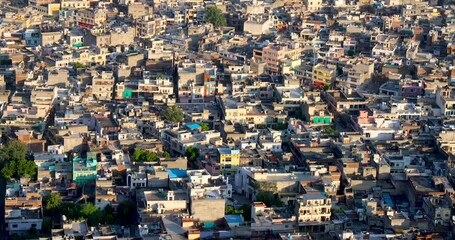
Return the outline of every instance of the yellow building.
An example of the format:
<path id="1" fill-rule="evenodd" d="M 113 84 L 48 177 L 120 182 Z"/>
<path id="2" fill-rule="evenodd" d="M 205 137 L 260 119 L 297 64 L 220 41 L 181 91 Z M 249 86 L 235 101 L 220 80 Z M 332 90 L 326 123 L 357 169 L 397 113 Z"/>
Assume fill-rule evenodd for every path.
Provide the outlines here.
<path id="1" fill-rule="evenodd" d="M 326 85 L 331 85 L 336 75 L 336 66 L 333 65 L 323 64 L 320 63 L 313 67 L 313 85 L 322 87 Z"/>
<path id="2" fill-rule="evenodd" d="M 220 165 L 222 173 L 224 173 L 235 172 L 237 167 L 240 165 L 240 150 L 234 150 L 230 148 L 218 148 L 219 157 Z"/>
<path id="3" fill-rule="evenodd" d="M 60 9 L 60 4 L 58 3 L 48 3 L 50 4 L 42 5 L 38 5 L 33 7 L 32 9 L 35 10 L 41 14 L 47 16 L 58 16 Z"/>

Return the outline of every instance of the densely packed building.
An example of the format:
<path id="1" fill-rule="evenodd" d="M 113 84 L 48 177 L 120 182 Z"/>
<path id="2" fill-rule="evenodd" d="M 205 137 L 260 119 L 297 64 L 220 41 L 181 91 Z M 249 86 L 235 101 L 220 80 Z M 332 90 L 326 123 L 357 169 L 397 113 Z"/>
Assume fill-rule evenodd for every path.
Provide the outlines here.
<path id="1" fill-rule="evenodd" d="M 2 145 L 0 152 L 1 177 L 0 182 L 0 231 L 6 239 L 377 239 L 455 239 L 455 6 L 449 0 L 385 1 L 352 0 L 271 0 L 267 1 L 137 0 L 2 0 L 0 4 L 0 122 Z"/>

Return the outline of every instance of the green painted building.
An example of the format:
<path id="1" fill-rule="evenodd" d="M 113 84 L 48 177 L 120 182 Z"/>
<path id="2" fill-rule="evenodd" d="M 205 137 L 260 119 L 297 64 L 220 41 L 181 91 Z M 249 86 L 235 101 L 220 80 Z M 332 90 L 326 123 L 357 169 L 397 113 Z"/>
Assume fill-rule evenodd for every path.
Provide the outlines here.
<path id="1" fill-rule="evenodd" d="M 128 89 L 126 90 L 124 90 L 123 95 L 123 99 L 127 99 L 132 98 L 133 92 L 132 90 Z"/>
<path id="2" fill-rule="evenodd" d="M 96 158 L 94 158 L 89 153 L 87 159 L 79 158 L 74 158 L 73 161 L 73 179 L 78 186 L 82 186 L 88 184 L 86 183 L 91 183 L 95 184 L 96 182 L 97 168 L 97 162 Z"/>
<path id="3" fill-rule="evenodd" d="M 316 124 L 330 124 L 332 120 L 330 116 L 317 116 L 319 117 L 314 117 L 313 119 L 313 123 Z"/>

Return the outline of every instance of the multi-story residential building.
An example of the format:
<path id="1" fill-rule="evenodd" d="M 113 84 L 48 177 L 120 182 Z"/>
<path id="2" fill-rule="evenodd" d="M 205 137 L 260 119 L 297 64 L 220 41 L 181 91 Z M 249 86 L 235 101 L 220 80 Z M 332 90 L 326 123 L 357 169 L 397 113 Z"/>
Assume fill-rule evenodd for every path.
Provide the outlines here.
<path id="1" fill-rule="evenodd" d="M 439 135 L 436 140 L 437 140 L 437 143 L 440 149 L 448 154 L 454 154 L 455 152 L 455 132 L 453 131 L 447 130 L 443 130 Z"/>
<path id="2" fill-rule="evenodd" d="M 165 17 L 161 18 L 154 17 L 156 18 L 152 18 L 149 16 L 144 16 L 141 18 L 136 20 L 136 35 L 139 37 L 143 38 L 147 38 L 155 36 L 155 35 L 164 33 L 166 26 L 167 22 Z"/>
<path id="3" fill-rule="evenodd" d="M 245 103 L 237 102 L 236 100 L 229 98 L 224 98 L 218 99 L 216 100 L 220 100 L 221 109 L 222 111 L 223 117 L 226 121 L 239 122 L 245 122 L 247 113 L 246 105 Z"/>
<path id="4" fill-rule="evenodd" d="M 226 203 L 226 199 L 232 197 L 232 186 L 229 184 L 224 176 L 212 176 L 205 170 L 193 170 L 187 171 L 189 186 L 188 184 L 189 202 L 189 212 L 193 217 L 195 219 L 203 222 L 210 221 L 214 222 L 224 218 Z"/>
<path id="5" fill-rule="evenodd" d="M 220 133 L 216 131 L 212 130 L 199 133 L 195 132 L 195 133 L 185 130 L 174 131 L 170 130 L 165 130 L 162 135 L 162 139 L 164 147 L 167 151 L 184 155 L 186 149 L 190 146 L 199 146 L 203 145 L 208 144 L 212 141 L 218 142 L 221 138 Z"/>
<path id="6" fill-rule="evenodd" d="M 312 12 L 318 12 L 323 7 L 322 0 L 304 0 L 303 3 L 306 8 L 307 11 Z"/>
<path id="7" fill-rule="evenodd" d="M 438 87 L 436 91 L 436 103 L 441 109 L 441 114 L 445 116 L 454 116 L 455 114 L 455 95 L 452 87 L 447 86 L 443 86 L 445 87 Z"/>
<path id="8" fill-rule="evenodd" d="M 161 99 L 165 99 L 174 94 L 174 90 L 173 85 L 171 78 L 164 76 L 158 76 L 153 79 L 149 71 L 143 71 L 143 79 L 138 82 L 137 91 L 139 95 L 146 98 L 150 97 L 156 100 Z"/>
<path id="9" fill-rule="evenodd" d="M 5 201 L 5 224 L 7 233 L 11 236 L 16 234 L 19 235 L 27 234 L 31 228 L 35 228 L 38 232 L 42 230 L 43 220 L 42 199 L 39 190 L 33 188 L 28 188 L 27 186 L 19 185 L 19 189 L 14 189 L 17 191 L 8 191 L 11 193 L 7 193 Z M 23 196 L 19 196 L 19 192 L 22 192 Z"/>
<path id="10" fill-rule="evenodd" d="M 425 110 L 425 106 L 417 105 L 419 104 L 409 103 L 392 103 L 390 113 L 393 117 L 392 118 L 396 117 L 399 119 L 405 120 L 410 119 L 414 119 L 416 120 L 428 115 L 429 111 Z"/>
<path id="11" fill-rule="evenodd" d="M 323 87 L 327 85 L 331 86 L 334 82 L 336 74 L 336 66 L 332 65 L 329 65 L 320 63 L 314 66 L 313 69 L 312 81 L 314 86 L 321 87 Z"/>
<path id="12" fill-rule="evenodd" d="M 106 11 L 102 9 L 82 9 L 77 12 L 76 19 L 77 17 L 77 22 L 80 27 L 89 29 L 104 23 L 107 19 Z"/>
<path id="13" fill-rule="evenodd" d="M 187 192 L 183 189 L 179 190 L 159 191 L 143 191 L 143 196 L 141 196 L 141 200 L 144 204 L 145 208 L 140 210 L 140 214 L 148 212 L 162 214 L 171 211 L 175 212 L 180 211 L 184 212 L 187 208 Z"/>
<path id="14" fill-rule="evenodd" d="M 368 104 L 368 101 L 357 93 L 350 90 L 346 92 L 342 91 L 335 90 L 337 91 L 330 91 L 324 94 L 323 96 L 328 103 L 330 111 L 342 112 L 346 112 L 362 110 L 366 109 L 366 105 Z"/>
<path id="15" fill-rule="evenodd" d="M 281 74 L 282 70 L 282 65 L 281 61 L 287 58 L 288 59 L 294 60 L 299 57 L 302 50 L 299 46 L 276 45 L 270 45 L 263 48 L 262 51 L 262 59 L 267 65 L 267 69 L 270 74 L 275 75 Z"/>
<path id="16" fill-rule="evenodd" d="M 96 181 L 97 171 L 97 160 L 92 157 L 87 159 L 79 158 L 74 158 L 73 161 L 73 174 L 72 178 L 75 183 L 80 186 L 86 185 L 87 184 L 91 185 L 90 184 L 94 185 Z"/>
<path id="17" fill-rule="evenodd" d="M 236 150 L 229 148 L 218 148 L 218 154 L 219 158 L 220 168 L 223 174 L 229 174 L 229 175 L 236 171 L 236 169 L 240 164 L 240 150 Z"/>
<path id="18" fill-rule="evenodd" d="M 247 20 L 243 22 L 243 29 L 245 32 L 255 36 L 269 33 L 273 23 L 272 20 L 270 20 L 268 16 L 261 14 L 251 14 L 253 15 L 249 15 Z"/>
<path id="19" fill-rule="evenodd" d="M 102 65 L 106 63 L 108 54 L 108 50 L 106 47 L 77 47 L 79 48 L 72 51 L 74 52 L 56 52 L 44 58 L 44 62 L 49 66 L 56 67 L 72 67 L 75 62 L 77 62 L 89 66 L 99 64 L 97 65 Z M 80 45 L 82 46 L 81 41 L 74 44 L 76 45 Z"/>
<path id="20" fill-rule="evenodd" d="M 260 202 L 254 202 L 252 205 L 251 214 L 252 218 L 251 223 L 251 236 L 260 237 L 264 236 L 268 232 L 272 231 L 278 233 L 290 233 L 295 232 L 297 228 L 296 223 L 296 217 L 293 213 L 282 208 L 278 208 L 268 207 L 264 203 Z"/>
<path id="21" fill-rule="evenodd" d="M 372 52 L 372 56 L 378 58 L 388 58 L 393 57 L 398 46 L 398 39 L 395 37 L 383 34 L 381 35 L 374 36 L 374 40 L 378 43 L 373 47 Z"/>
<path id="22" fill-rule="evenodd" d="M 88 46 L 96 46 L 101 47 L 110 46 L 114 46 L 133 43 L 136 35 L 136 29 L 132 27 L 127 27 L 121 26 L 123 27 L 113 27 L 109 30 L 101 29 L 95 29 L 87 30 L 84 39 L 84 44 Z"/>
<path id="23" fill-rule="evenodd" d="M 372 59 L 364 58 L 360 59 L 356 59 L 348 62 L 344 68 L 343 66 L 343 72 L 348 74 L 347 75 L 346 81 L 341 84 L 349 88 L 356 89 L 361 86 L 364 82 L 370 79 L 374 71 L 374 63 Z"/>
<path id="24" fill-rule="evenodd" d="M 100 73 L 96 73 L 92 80 L 92 87 L 91 92 L 94 97 L 99 100 L 111 100 L 113 97 L 114 79 L 113 72 L 105 71 L 104 71 Z"/>
<path id="25" fill-rule="evenodd" d="M 58 1 L 55 0 L 31 0 L 27 3 L 31 6 L 44 5 L 54 3 Z"/>
<path id="26" fill-rule="evenodd" d="M 429 196 L 423 198 L 423 208 L 424 212 L 428 217 L 430 221 L 431 228 L 436 228 L 442 226 L 446 227 L 451 226 L 453 222 L 452 217 L 452 213 L 451 208 L 452 204 L 450 200 L 444 197 L 438 196 Z"/>
<path id="27" fill-rule="evenodd" d="M 88 0 L 62 0 L 60 1 L 61 7 L 61 9 L 88 9 L 90 6 L 90 1 Z"/>
<path id="28" fill-rule="evenodd" d="M 327 222 L 331 220 L 331 212 L 332 204 L 331 200 L 322 194 L 318 193 L 308 193 L 303 195 L 297 199 L 296 204 L 297 222 L 298 220 L 299 225 L 306 225 L 311 223 L 316 224 L 323 222 Z"/>
<path id="29" fill-rule="evenodd" d="M 269 170 L 258 167 L 239 167 L 235 175 L 235 181 L 234 188 L 237 193 L 244 195 L 249 199 L 255 199 L 263 182 L 267 185 L 277 186 L 273 190 L 273 192 L 279 194 L 277 195 L 283 194 L 283 200 L 289 203 L 293 203 L 299 195 L 299 183 L 308 184 L 312 182 L 317 181 L 318 177 L 306 174 L 302 172 L 290 172 L 279 171 L 276 169 L 271 169 Z"/>
<path id="30" fill-rule="evenodd" d="M 23 37 L 25 41 L 27 46 L 37 46 L 41 44 L 41 31 L 37 28 L 29 28 L 24 31 L 24 35 Z"/>

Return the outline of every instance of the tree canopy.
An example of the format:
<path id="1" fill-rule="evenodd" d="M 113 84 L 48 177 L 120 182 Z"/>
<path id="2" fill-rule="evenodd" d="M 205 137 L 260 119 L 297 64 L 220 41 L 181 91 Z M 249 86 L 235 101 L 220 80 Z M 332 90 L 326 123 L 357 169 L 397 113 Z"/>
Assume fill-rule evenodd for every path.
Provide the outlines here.
<path id="1" fill-rule="evenodd" d="M 73 64 L 73 68 L 76 69 L 84 68 L 87 67 L 83 64 L 79 62 L 74 62 Z"/>
<path id="2" fill-rule="evenodd" d="M 169 153 L 165 151 L 163 154 L 163 157 L 166 158 L 170 158 L 170 153 Z"/>
<path id="3" fill-rule="evenodd" d="M 220 9 L 214 6 L 212 6 L 206 8 L 206 21 L 213 24 L 216 27 L 221 27 L 226 26 L 227 23 L 226 18 L 223 13 Z"/>
<path id="4" fill-rule="evenodd" d="M 199 150 L 197 148 L 193 146 L 190 146 L 186 149 L 185 154 L 185 155 L 189 161 L 196 161 L 199 156 Z"/>
<path id="5" fill-rule="evenodd" d="M 23 143 L 18 140 L 14 140 L 9 142 L 2 148 L 0 152 L 0 156 L 2 161 L 5 162 L 17 161 L 22 159 L 26 159 L 27 149 L 27 145 Z"/>
<path id="6" fill-rule="evenodd" d="M 225 214 L 238 214 L 242 215 L 245 221 L 250 221 L 251 219 L 251 205 L 249 204 L 245 204 L 243 205 L 237 209 L 230 205 L 226 207 L 225 212 Z"/>
<path id="7" fill-rule="evenodd" d="M 166 109 L 164 116 L 165 119 L 174 123 L 179 123 L 183 121 L 184 117 L 183 111 L 177 106 L 173 105 L 175 106 L 171 106 Z"/>
<path id="8" fill-rule="evenodd" d="M 205 122 L 201 122 L 200 124 L 202 132 L 203 131 L 207 131 L 211 129 L 210 126 L 206 123 Z"/>
<path id="9" fill-rule="evenodd" d="M 156 76 L 157 79 L 161 79 L 166 77 L 166 75 L 162 73 L 157 73 Z"/>
<path id="10" fill-rule="evenodd" d="M 90 226 L 94 226 L 101 222 L 102 216 L 102 212 L 92 203 L 85 203 L 82 207 L 80 211 L 81 214 L 83 218 L 87 220 L 87 224 Z"/>
<path id="11" fill-rule="evenodd" d="M 331 86 L 329 84 L 325 84 L 327 85 L 324 85 L 323 89 L 324 91 L 328 91 L 329 90 Z"/>
<path id="12" fill-rule="evenodd" d="M 13 178 L 18 179 L 22 177 L 27 177 L 34 178 L 36 175 L 36 170 L 37 166 L 34 162 L 26 159 L 27 151 L 27 145 L 17 140 L 9 141 L 0 151 L 1 165 L 2 169 L 1 174 L 4 178 L 9 179 Z"/>
<path id="13" fill-rule="evenodd" d="M 137 148 L 134 152 L 134 161 L 139 162 L 155 162 L 159 160 L 158 156 L 156 152 L 152 152 Z"/>
<path id="14" fill-rule="evenodd" d="M 324 127 L 324 133 L 331 135 L 334 135 L 338 133 L 339 132 L 335 129 L 329 126 L 325 126 L 327 127 Z"/>
<path id="15" fill-rule="evenodd" d="M 58 209 L 61 207 L 62 203 L 61 197 L 59 193 L 52 193 L 47 197 L 46 204 L 46 210 L 48 210 L 53 211 Z"/>
<path id="16" fill-rule="evenodd" d="M 126 222 L 121 219 L 125 216 L 121 216 L 119 212 L 115 217 L 114 212 L 112 206 L 110 205 L 105 206 L 101 211 L 97 206 L 90 202 L 82 205 L 75 203 L 66 203 L 62 204 L 59 210 L 61 214 L 66 216 L 69 220 L 86 220 L 89 226 L 96 226 L 99 224 L 112 224 L 116 222 L 123 223 L 124 225 L 128 225 L 134 223 L 134 219 L 126 221 Z M 128 213 L 133 214 L 134 212 Z"/>
<path id="17" fill-rule="evenodd" d="M 268 206 L 274 206 L 279 207 L 283 206 L 283 202 L 275 195 L 273 193 L 269 192 L 262 191 L 257 194 L 256 199 L 257 202 L 262 202 L 266 204 Z"/>
<path id="18" fill-rule="evenodd" d="M 132 200 L 128 200 L 120 203 L 118 207 L 117 214 L 118 221 L 122 224 L 130 224 L 135 221 L 135 219 L 136 205 Z"/>

